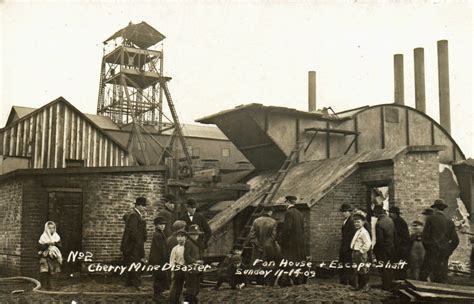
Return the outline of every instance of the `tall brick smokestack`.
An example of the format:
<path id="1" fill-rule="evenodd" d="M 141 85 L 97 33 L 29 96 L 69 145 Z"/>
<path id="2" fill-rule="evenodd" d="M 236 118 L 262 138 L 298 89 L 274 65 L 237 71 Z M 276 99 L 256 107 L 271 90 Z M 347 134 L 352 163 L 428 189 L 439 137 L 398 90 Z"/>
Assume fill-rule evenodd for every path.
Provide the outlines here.
<path id="1" fill-rule="evenodd" d="M 424 58 L 424 48 L 414 48 L 414 63 L 415 85 L 415 103 L 416 109 L 426 114 L 426 108 L 425 85 L 425 81 Z"/>
<path id="2" fill-rule="evenodd" d="M 311 112 L 316 111 L 316 72 L 314 71 L 309 71 L 308 74 L 308 111 Z"/>
<path id="3" fill-rule="evenodd" d="M 403 105 L 404 103 L 404 74 L 403 59 L 403 55 L 401 54 L 395 54 L 394 57 L 394 100 L 395 104 L 398 104 Z"/>
<path id="4" fill-rule="evenodd" d="M 451 133 L 450 110 L 450 99 L 449 76 L 448 41 L 446 40 L 441 40 L 437 42 L 438 64 L 438 75 L 439 97 L 439 105 L 440 123 L 443 128 L 449 133 Z"/>

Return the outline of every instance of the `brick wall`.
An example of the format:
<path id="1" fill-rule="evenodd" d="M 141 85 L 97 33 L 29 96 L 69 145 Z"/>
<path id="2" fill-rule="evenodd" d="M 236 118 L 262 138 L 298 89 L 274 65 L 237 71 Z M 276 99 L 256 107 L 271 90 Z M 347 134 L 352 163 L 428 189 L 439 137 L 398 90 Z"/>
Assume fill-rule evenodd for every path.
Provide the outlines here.
<path id="1" fill-rule="evenodd" d="M 147 256 L 151 241 L 151 237 L 154 230 L 153 221 L 156 213 L 160 195 L 164 192 L 164 170 L 137 170 L 125 171 L 119 168 L 95 169 L 82 168 L 73 170 L 67 169 L 42 170 L 46 174 L 22 174 L 2 182 L 7 185 L 15 181 L 20 181 L 16 187 L 21 189 L 23 184 L 23 197 L 19 196 L 15 204 L 18 210 L 23 210 L 23 214 L 19 213 L 12 207 L 8 207 L 9 212 L 15 212 L 16 219 L 21 220 L 21 256 L 35 256 L 37 252 L 37 242 L 44 228 L 44 224 L 48 219 L 48 192 L 67 192 L 73 190 L 82 192 L 82 250 L 93 252 L 93 260 L 114 263 L 121 261 L 120 244 L 124 226 L 123 215 L 132 210 L 136 196 L 145 196 L 148 201 L 147 216 L 148 240 L 145 247 Z M 22 274 L 37 275 L 38 259 L 22 258 L 21 265 Z M 1 185 L 0 194 L 15 197 L 14 191 L 5 191 Z M 0 267 L 14 269 L 1 262 Z M 62 252 L 66 258 L 69 252 Z M 20 229 L 20 225 L 16 224 L 16 229 Z M 3 247 L 5 242 L 0 243 Z"/>
<path id="2" fill-rule="evenodd" d="M 21 238 L 21 227 L 19 224 L 22 214 L 21 204 L 22 196 L 22 184 L 20 180 L 16 179 L 0 181 L 0 208 L 2 216 L 0 218 L 0 274 L 5 276 L 18 275 L 20 270 Z"/>
<path id="3" fill-rule="evenodd" d="M 439 197 L 439 161 L 438 154 L 435 150 L 434 152 L 416 152 L 408 153 L 396 160 L 394 166 L 394 204 L 400 208 L 404 215 L 402 215 L 409 225 L 414 219 L 422 219 L 421 213 L 425 208 L 429 208 L 435 199 Z"/>
<path id="4" fill-rule="evenodd" d="M 320 261 L 327 261 L 337 259 L 340 245 L 341 229 L 344 220 L 342 215 L 339 211 L 341 205 L 344 203 L 350 204 L 354 207 L 367 207 L 368 193 L 368 187 L 388 182 L 390 183 L 393 177 L 393 165 L 381 165 L 379 166 L 364 166 L 353 173 L 311 208 L 309 214 L 310 221 L 309 230 L 309 250 L 313 260 Z"/>

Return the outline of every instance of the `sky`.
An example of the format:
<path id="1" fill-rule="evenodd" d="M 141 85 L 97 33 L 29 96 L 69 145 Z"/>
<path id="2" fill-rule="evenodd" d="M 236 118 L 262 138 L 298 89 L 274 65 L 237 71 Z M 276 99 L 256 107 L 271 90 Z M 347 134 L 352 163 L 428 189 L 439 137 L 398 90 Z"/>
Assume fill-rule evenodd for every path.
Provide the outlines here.
<path id="1" fill-rule="evenodd" d="M 336 112 L 360 106 L 393 102 L 393 54 L 404 54 L 405 67 L 405 104 L 414 107 L 413 48 L 421 47 L 425 48 L 425 67 L 427 114 L 439 122 L 436 42 L 445 39 L 449 40 L 449 56 L 452 135 L 467 156 L 474 157 L 473 47 L 473 2 L 468 1 L 401 1 L 203 1 L 145 1 L 19 2 L 3 0 L 0 5 L 0 126 L 4 125 L 12 105 L 39 107 L 61 96 L 86 113 L 96 113 L 100 66 L 104 40 L 129 23 L 147 22 L 168 37 L 163 41 L 165 74 L 172 77 L 169 87 L 182 122 L 191 123 L 196 119 L 243 104 L 254 103 L 282 106 L 303 110 L 307 110 L 307 72 L 314 69 L 317 74 L 317 108 L 331 106 Z"/>

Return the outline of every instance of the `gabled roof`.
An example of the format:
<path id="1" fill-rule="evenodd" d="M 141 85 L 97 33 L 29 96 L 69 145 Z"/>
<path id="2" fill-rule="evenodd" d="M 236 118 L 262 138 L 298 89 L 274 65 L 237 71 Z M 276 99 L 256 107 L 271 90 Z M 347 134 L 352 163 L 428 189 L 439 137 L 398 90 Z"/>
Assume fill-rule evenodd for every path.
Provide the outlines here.
<path id="1" fill-rule="evenodd" d="M 86 116 L 91 120 L 98 126 L 103 129 L 116 130 L 120 130 L 119 128 L 109 117 L 96 115 L 94 114 L 82 113 Z M 7 126 L 19 119 L 23 117 L 27 115 L 38 109 L 36 108 L 26 107 L 20 106 L 13 106 L 10 112 L 9 117 L 5 126 Z"/>
<path id="2" fill-rule="evenodd" d="M 89 114 L 86 115 L 76 108 L 71 103 L 61 96 L 54 100 L 39 108 L 31 110 L 32 108 L 19 107 L 17 106 L 12 107 L 10 114 L 14 113 L 14 108 L 23 108 L 22 116 L 12 122 L 8 123 L 4 127 L 0 129 L 0 132 L 13 126 L 43 110 L 57 103 L 63 103 L 89 123 L 96 128 L 101 133 L 112 141 L 125 151 L 128 151 L 127 147 L 123 145 L 119 142 L 113 137 L 106 133 L 103 129 L 98 123 L 104 123 L 107 117 L 105 117 Z M 93 117 L 93 119 L 90 118 Z"/>

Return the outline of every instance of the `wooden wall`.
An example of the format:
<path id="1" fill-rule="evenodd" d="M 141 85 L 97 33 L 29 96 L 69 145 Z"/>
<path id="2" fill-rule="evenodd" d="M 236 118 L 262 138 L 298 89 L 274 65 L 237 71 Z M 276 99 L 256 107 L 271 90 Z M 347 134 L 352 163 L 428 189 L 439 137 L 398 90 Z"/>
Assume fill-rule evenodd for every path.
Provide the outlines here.
<path id="1" fill-rule="evenodd" d="M 84 167 L 117 166 L 127 166 L 132 164 L 128 154 L 124 149 L 89 121 L 79 112 L 63 101 L 56 101 L 0 130 L 0 155 L 29 158 L 29 168 L 66 168 L 66 160 L 84 160 Z"/>

